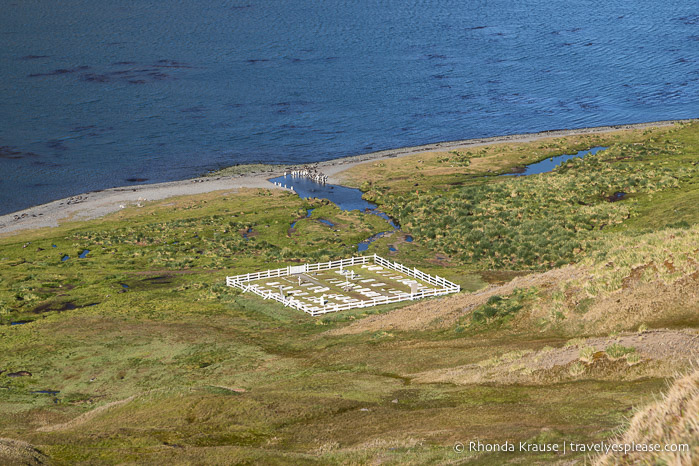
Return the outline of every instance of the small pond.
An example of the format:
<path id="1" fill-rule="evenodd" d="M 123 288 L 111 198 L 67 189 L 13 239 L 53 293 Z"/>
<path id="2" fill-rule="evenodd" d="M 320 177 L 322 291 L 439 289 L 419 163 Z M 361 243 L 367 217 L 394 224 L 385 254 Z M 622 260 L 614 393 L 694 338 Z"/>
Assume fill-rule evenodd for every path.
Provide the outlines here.
<path id="1" fill-rule="evenodd" d="M 599 146 L 586 150 L 580 151 L 574 154 L 565 154 L 540 161 L 526 166 L 523 172 L 515 173 L 509 173 L 500 176 L 525 176 L 535 174 L 547 173 L 553 170 L 565 161 L 575 158 L 581 158 L 589 154 L 595 154 L 600 151 L 608 148 L 606 147 Z"/>
<path id="2" fill-rule="evenodd" d="M 10 322 L 10 324 L 11 326 L 22 325 L 32 322 L 31 320 L 24 320 L 20 321 L 14 321 Z"/>
<path id="3" fill-rule="evenodd" d="M 312 213 L 315 209 L 307 209 L 307 214 L 305 217 L 305 218 L 309 218 L 311 217 Z M 297 223 L 297 221 L 293 221 L 290 225 L 291 228 L 295 228 L 295 226 Z"/>

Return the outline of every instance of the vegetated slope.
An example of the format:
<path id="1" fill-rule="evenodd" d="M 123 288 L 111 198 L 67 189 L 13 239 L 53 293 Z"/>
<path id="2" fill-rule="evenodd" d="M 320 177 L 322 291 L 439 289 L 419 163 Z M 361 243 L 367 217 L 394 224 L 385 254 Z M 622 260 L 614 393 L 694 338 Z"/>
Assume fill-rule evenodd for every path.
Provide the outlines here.
<path id="1" fill-rule="evenodd" d="M 633 443 L 641 445 L 659 444 L 663 447 L 671 445 L 687 444 L 690 450 L 681 452 L 635 452 L 626 454 L 605 455 L 596 459 L 595 464 L 599 466 L 637 464 L 661 464 L 684 465 L 696 464 L 696 460 L 699 456 L 699 368 L 677 379 L 662 398 L 634 415 L 626 432 L 614 441 L 620 443 L 629 444 Z"/>
<path id="2" fill-rule="evenodd" d="M 436 299 L 426 300 L 382 314 L 368 316 L 349 325 L 332 330 L 327 333 L 334 335 L 355 334 L 364 332 L 387 331 L 421 331 L 452 327 L 466 317 L 471 315 L 472 311 L 484 305 L 495 296 L 510 296 L 517 290 L 526 288 L 549 289 L 559 282 L 569 280 L 581 274 L 579 267 L 567 266 L 542 273 L 533 273 L 522 277 L 518 277 L 503 285 L 492 285 L 484 289 L 471 293 L 464 293 Z"/>
<path id="3" fill-rule="evenodd" d="M 0 438 L 0 464 L 9 466 L 18 465 L 28 465 L 32 466 L 36 465 L 49 464 L 49 460 L 47 456 L 42 453 L 29 443 L 22 441 L 6 438 Z"/>
<path id="4" fill-rule="evenodd" d="M 224 284 L 224 275 L 266 269 L 270 263 L 280 266 L 295 262 L 314 262 L 346 257 L 356 251 L 356 244 L 370 236 L 388 228 L 387 221 L 377 216 L 342 211 L 327 201 L 315 200 L 305 201 L 288 192 L 260 190 L 241 190 L 233 195 L 217 193 L 156 203 L 140 208 L 129 208 L 103 219 L 18 234 L 0 240 L 0 325 L 37 319 L 54 313 L 91 306 L 120 298 L 123 293 L 151 288 L 162 289 L 178 281 L 171 279 L 173 275 L 221 271 L 218 277 L 211 277 L 204 286 L 210 290 L 210 299 L 226 299 L 232 295 Z M 306 213 L 312 208 L 314 214 L 330 219 L 336 226 L 331 230 Z M 134 273 L 145 274 L 152 277 L 133 278 Z M 290 231 L 292 221 L 296 227 Z"/>
<path id="5" fill-rule="evenodd" d="M 600 337 L 571 339 L 562 347 L 555 348 L 549 346 L 536 350 L 529 349 L 515 350 L 492 357 L 483 359 L 475 363 L 452 367 L 427 370 L 413 375 L 412 383 L 447 383 L 464 385 L 482 383 L 516 384 L 521 383 L 533 385 L 559 383 L 572 380 L 589 379 L 615 381 L 640 379 L 644 377 L 669 377 L 699 358 L 699 332 L 692 330 L 647 330 L 641 332 Z"/>
<path id="6" fill-rule="evenodd" d="M 491 441 L 603 441 L 613 435 L 632 407 L 645 404 L 696 350 L 692 277 L 696 259 L 696 211 L 685 210 L 682 225 L 676 225 L 677 202 L 691 180 L 656 194 L 652 204 L 640 196 L 625 201 L 632 215 L 622 226 L 654 214 L 655 200 L 675 192 L 661 202 L 666 217 L 649 231 L 606 227 L 575 264 L 517 278 L 503 286 L 413 305 L 351 310 L 314 319 L 295 310 L 228 289 L 222 281 L 226 274 L 352 254 L 356 241 L 385 228 L 384 220 L 281 193 L 253 191 L 186 198 L 124 211 L 108 219 L 71 225 L 0 240 L 0 422 L 0 436 L 25 440 L 59 464 L 168 463 L 371 463 L 444 464 L 469 460 L 493 464 L 559 461 L 554 454 L 457 455 L 453 443 L 476 438 Z M 400 245 L 392 258 L 421 268 L 417 247 L 425 258 L 430 242 L 417 237 L 414 243 Z M 623 305 L 659 295 L 660 283 L 668 289 L 658 311 L 614 315 Z M 433 273 L 458 279 L 486 262 L 453 261 Z M 313 217 L 320 214 L 343 226 L 331 231 Z M 303 216 L 291 233 L 290 223 Z M 670 312 L 680 301 L 686 308 Z"/>
<path id="7" fill-rule="evenodd" d="M 418 176 L 419 181 L 410 191 L 393 191 L 390 176 L 365 187 L 367 197 L 382 204 L 382 208 L 394 216 L 407 231 L 436 251 L 480 268 L 542 270 L 576 261 L 579 256 L 597 248 L 596 241 L 605 236 L 608 230 L 640 215 L 641 208 L 662 193 L 684 190 L 697 181 L 697 161 L 699 124 L 689 124 L 662 131 L 649 131 L 632 139 L 610 140 L 608 149 L 577 159 L 571 159 L 551 173 L 521 177 L 476 176 L 466 177 L 446 188 L 442 184 L 443 175 Z"/>
<path id="8" fill-rule="evenodd" d="M 438 300 L 425 301 L 383 314 L 368 317 L 332 332 L 336 334 L 354 334 L 365 331 L 390 330 L 423 330 L 461 325 L 466 327 L 506 319 L 510 325 L 538 330 L 556 328 L 572 335 L 635 330 L 639 325 L 684 327 L 698 325 L 699 311 L 699 224 L 689 228 L 673 228 L 638 235 L 616 234 L 601 245 L 600 249 L 576 265 L 516 278 L 505 285 L 493 286 L 475 293 L 458 295 Z M 522 294 L 519 290 L 529 290 L 530 298 L 520 305 Z M 512 308 L 518 306 L 517 312 L 507 312 L 508 304 Z"/>

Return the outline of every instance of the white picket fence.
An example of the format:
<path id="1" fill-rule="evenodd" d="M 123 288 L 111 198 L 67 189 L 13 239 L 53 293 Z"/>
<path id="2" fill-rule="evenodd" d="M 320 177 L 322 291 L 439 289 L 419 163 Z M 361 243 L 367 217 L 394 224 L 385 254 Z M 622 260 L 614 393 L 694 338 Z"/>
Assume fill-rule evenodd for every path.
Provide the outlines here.
<path id="1" fill-rule="evenodd" d="M 328 262 L 286 267 L 259 272 L 226 277 L 227 286 L 239 288 L 245 292 L 252 292 L 266 299 L 273 299 L 285 305 L 299 309 L 313 316 L 350 309 L 368 307 L 455 293 L 460 291 L 460 286 L 443 278 L 426 274 L 416 268 L 410 269 L 397 262 L 392 262 L 375 254 L 370 256 L 361 256 Z M 249 282 L 267 278 L 289 276 L 295 274 L 334 269 L 338 269 L 342 267 L 372 263 L 428 283 L 438 288 L 424 290 L 414 293 L 404 293 L 392 296 L 382 296 L 363 301 L 341 304 L 328 304 L 321 306 L 312 306 L 290 297 L 286 297 L 278 293 L 261 290 Z"/>

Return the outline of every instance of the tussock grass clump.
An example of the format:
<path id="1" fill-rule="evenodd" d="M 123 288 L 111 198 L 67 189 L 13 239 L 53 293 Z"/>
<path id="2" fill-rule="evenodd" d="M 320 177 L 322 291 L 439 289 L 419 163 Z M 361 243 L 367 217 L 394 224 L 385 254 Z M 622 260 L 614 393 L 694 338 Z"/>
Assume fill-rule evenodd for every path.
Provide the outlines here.
<path id="1" fill-rule="evenodd" d="M 611 360 L 617 360 L 626 357 L 627 355 L 636 351 L 634 347 L 626 347 L 617 343 L 613 343 L 613 344 L 605 348 L 605 352 Z"/>
<path id="2" fill-rule="evenodd" d="M 565 348 L 574 347 L 579 347 L 585 344 L 585 339 L 583 338 L 574 338 L 567 341 L 564 346 Z"/>
<path id="3" fill-rule="evenodd" d="M 477 364 L 484 368 L 488 368 L 496 366 L 502 364 L 512 363 L 517 361 L 527 355 L 532 353 L 534 350 L 516 350 L 501 354 L 503 355 L 493 357 L 482 361 Z"/>
<path id="4" fill-rule="evenodd" d="M 662 398 L 639 412 L 633 417 L 626 432 L 614 441 L 618 443 L 654 444 L 667 445 L 687 445 L 687 451 L 664 452 L 633 452 L 626 454 L 609 454 L 598 457 L 595 461 L 596 466 L 642 464 L 671 464 L 684 465 L 695 464 L 692 459 L 699 458 L 699 369 L 688 374 L 677 379 Z"/>
<path id="5" fill-rule="evenodd" d="M 578 361 L 572 363 L 569 369 L 570 376 L 577 377 L 585 373 L 585 365 Z"/>
<path id="6" fill-rule="evenodd" d="M 587 346 L 582 348 L 581 348 L 579 352 L 579 359 L 584 362 L 589 363 L 593 361 L 595 352 L 596 352 L 595 348 L 591 346 Z"/>
<path id="7" fill-rule="evenodd" d="M 695 225 L 693 228 L 683 229 L 672 228 L 635 236 L 616 235 L 608 240 L 590 257 L 580 264 L 595 270 L 583 286 L 587 294 L 593 296 L 614 291 L 630 285 L 635 281 L 649 282 L 658 281 L 666 285 L 698 270 L 699 258 L 699 228 Z"/>
<path id="8" fill-rule="evenodd" d="M 631 366 L 638 364 L 642 361 L 642 357 L 637 353 L 630 353 L 625 356 L 628 365 Z"/>
<path id="9" fill-rule="evenodd" d="M 550 322 L 562 323 L 570 328 L 576 325 L 582 325 L 590 331 L 599 332 L 633 331 L 642 334 L 648 330 L 649 325 L 656 326 L 661 322 L 666 326 L 668 319 L 682 321 L 695 318 L 696 294 L 692 292 L 699 277 L 699 223 L 688 229 L 670 229 L 640 234 L 624 234 L 616 233 L 600 244 L 599 250 L 576 265 L 577 275 L 555 284 L 552 291 L 542 294 L 542 298 L 536 309 L 540 317 Z M 584 312 L 580 312 L 581 303 L 585 303 Z"/>
<path id="10" fill-rule="evenodd" d="M 13 464 L 34 465 L 47 464 L 50 459 L 32 445 L 26 442 L 18 440 L 6 438 L 0 438 L 0 464 L 15 465 Z"/>
<path id="11" fill-rule="evenodd" d="M 472 314 L 472 318 L 473 322 L 490 322 L 510 317 L 522 309 L 527 301 L 531 300 L 537 293 L 537 289 L 515 289 L 513 293 L 509 296 L 505 297 L 497 295 L 490 297 L 486 303 L 475 310 Z"/>

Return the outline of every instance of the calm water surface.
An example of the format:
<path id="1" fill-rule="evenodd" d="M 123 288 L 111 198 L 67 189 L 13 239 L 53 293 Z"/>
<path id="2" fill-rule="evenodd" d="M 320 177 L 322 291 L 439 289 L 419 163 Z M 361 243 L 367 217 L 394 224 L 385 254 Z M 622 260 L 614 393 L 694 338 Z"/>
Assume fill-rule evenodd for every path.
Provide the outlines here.
<path id="1" fill-rule="evenodd" d="M 247 162 L 308 162 L 371 151 L 430 142 L 564 128 L 694 117 L 699 116 L 699 8 L 695 1 L 529 1 L 384 0 L 307 2 L 298 0 L 178 1 L 128 0 L 6 0 L 0 10 L 0 214 L 50 200 L 113 186 L 187 178 L 218 167 Z"/>
<path id="2" fill-rule="evenodd" d="M 607 149 L 606 147 L 597 146 L 586 150 L 579 151 L 574 154 L 566 154 L 549 158 L 532 164 L 526 165 L 522 171 L 517 173 L 509 173 L 500 176 L 525 176 L 550 172 L 562 164 L 562 163 L 575 158 L 581 158 L 589 154 L 595 154 L 600 151 Z"/>

